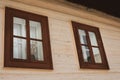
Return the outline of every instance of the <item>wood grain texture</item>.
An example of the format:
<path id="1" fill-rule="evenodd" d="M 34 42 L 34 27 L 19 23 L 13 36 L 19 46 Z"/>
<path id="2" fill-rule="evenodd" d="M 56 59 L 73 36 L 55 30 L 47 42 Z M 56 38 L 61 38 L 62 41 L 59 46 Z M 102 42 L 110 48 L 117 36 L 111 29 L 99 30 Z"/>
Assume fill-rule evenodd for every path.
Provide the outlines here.
<path id="1" fill-rule="evenodd" d="M 4 30 L 4 8 L 0 8 L 0 52 L 0 80 L 44 80 L 119 80 L 120 78 L 120 48 L 119 50 L 120 44 L 120 30 L 119 23 L 111 25 L 106 23 L 101 23 L 94 21 L 89 20 L 79 17 L 73 16 L 66 14 L 61 13 L 45 9 L 27 5 L 22 5 L 24 4 L 17 5 L 12 3 L 8 3 L 10 8 L 11 7 L 27 11 L 43 15 L 48 16 L 49 22 L 50 38 L 51 44 L 51 48 L 53 60 L 53 70 L 34 69 L 14 68 L 6 68 L 3 66 L 4 50 L 4 40 L 3 36 Z M 105 50 L 107 57 L 110 70 L 100 70 L 84 69 L 80 69 L 78 60 L 77 51 L 74 38 L 71 22 L 71 20 L 90 25 L 99 27 L 103 42 Z M 101 20 L 100 18 L 99 22 Z"/>

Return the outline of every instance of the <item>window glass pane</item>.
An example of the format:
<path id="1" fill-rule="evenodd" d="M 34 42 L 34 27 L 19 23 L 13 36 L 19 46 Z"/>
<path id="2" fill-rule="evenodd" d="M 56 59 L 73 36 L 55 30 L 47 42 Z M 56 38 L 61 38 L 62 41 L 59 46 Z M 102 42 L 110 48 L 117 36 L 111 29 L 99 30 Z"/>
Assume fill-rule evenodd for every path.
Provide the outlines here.
<path id="1" fill-rule="evenodd" d="M 40 22 L 33 21 L 29 21 L 30 25 L 30 38 L 41 39 L 42 39 L 41 29 L 41 25 Z"/>
<path id="2" fill-rule="evenodd" d="M 102 63 L 101 56 L 98 48 L 94 48 L 93 46 L 92 51 L 93 49 L 94 58 L 96 63 Z"/>
<path id="3" fill-rule="evenodd" d="M 82 46 L 82 50 L 83 56 L 85 62 L 91 62 L 91 59 L 88 47 L 86 46 Z"/>
<path id="4" fill-rule="evenodd" d="M 90 41 L 92 46 L 98 46 L 95 34 L 94 32 L 87 32 L 89 33 Z"/>
<path id="5" fill-rule="evenodd" d="M 27 37 L 26 36 L 26 29 L 25 25 L 26 23 L 25 19 L 14 17 L 13 18 L 13 32 L 14 30 L 13 34 L 17 36 Z"/>
<path id="6" fill-rule="evenodd" d="M 42 42 L 38 41 L 31 40 L 31 58 L 34 62 L 34 60 L 43 61 L 44 60 L 43 53 L 43 49 Z"/>
<path id="7" fill-rule="evenodd" d="M 81 44 L 87 44 L 86 35 L 86 34 L 84 30 L 80 30 L 80 28 L 78 31 L 80 36 L 80 40 Z"/>
<path id="8" fill-rule="evenodd" d="M 15 38 L 14 37 L 13 50 L 13 58 L 16 59 L 26 59 L 27 58 L 26 55 L 27 57 L 26 52 L 26 40 L 25 39 Z"/>

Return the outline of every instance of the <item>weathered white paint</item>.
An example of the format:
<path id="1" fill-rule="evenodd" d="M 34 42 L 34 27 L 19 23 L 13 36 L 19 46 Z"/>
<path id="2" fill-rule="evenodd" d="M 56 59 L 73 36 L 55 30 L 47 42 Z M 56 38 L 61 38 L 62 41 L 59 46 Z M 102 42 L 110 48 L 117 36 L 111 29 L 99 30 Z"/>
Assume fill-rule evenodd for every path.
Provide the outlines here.
<path id="1" fill-rule="evenodd" d="M 119 50 L 120 44 L 120 23 L 113 20 L 109 18 L 109 19 L 108 19 L 103 16 L 103 18 L 99 18 L 93 15 L 93 17 L 99 19 L 99 21 L 101 21 L 102 20 L 106 22 L 100 22 L 97 21 L 84 18 L 86 16 L 81 17 L 75 16 L 77 14 L 72 15 L 43 8 L 29 5 L 24 4 L 11 1 L 6 1 L 6 3 L 3 1 L 2 7 L 0 9 L 0 80 L 45 80 L 119 80 L 120 76 L 120 48 Z M 53 70 L 35 69 L 15 68 L 6 68 L 2 65 L 4 65 L 4 25 L 5 5 L 11 7 L 34 13 L 42 15 L 48 16 L 49 22 L 50 35 L 51 45 L 52 55 L 53 61 L 53 65 L 54 69 Z M 79 66 L 78 58 L 76 48 L 73 32 L 71 22 L 72 20 L 75 21 L 82 23 L 83 23 L 94 26 L 99 27 L 104 45 L 106 53 L 110 68 L 110 70 L 102 70 L 84 69 L 80 69 Z M 86 14 L 89 14 L 89 12 L 87 13 L 86 11 Z M 110 20 L 110 24 L 108 23 L 109 21 Z M 90 14 L 89 17 L 91 17 Z M 105 20 L 103 19 L 104 17 L 105 19 Z M 106 21 L 107 19 L 107 23 Z"/>

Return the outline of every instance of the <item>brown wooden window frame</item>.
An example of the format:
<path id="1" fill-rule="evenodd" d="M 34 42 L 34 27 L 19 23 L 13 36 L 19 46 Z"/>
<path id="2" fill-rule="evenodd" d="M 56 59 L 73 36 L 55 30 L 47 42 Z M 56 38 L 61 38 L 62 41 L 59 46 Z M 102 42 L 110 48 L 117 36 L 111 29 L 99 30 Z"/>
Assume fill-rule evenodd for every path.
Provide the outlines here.
<path id="1" fill-rule="evenodd" d="M 32 13 L 27 12 L 15 9 L 7 7 L 5 9 L 5 43 L 4 58 L 4 66 L 7 67 L 13 67 L 28 68 L 32 68 L 47 69 L 53 69 L 52 58 L 51 52 L 50 41 L 49 31 L 48 22 L 48 17 L 40 15 L 39 15 Z M 13 56 L 13 36 L 14 38 L 13 33 L 13 17 L 15 17 L 22 18 L 26 20 L 26 35 L 27 45 L 26 43 L 27 47 L 27 60 L 18 59 L 14 59 Z M 42 35 L 43 51 L 44 56 L 44 60 L 42 61 L 32 61 L 30 58 L 30 31 L 29 26 L 30 28 L 29 21 L 30 20 L 36 21 L 41 23 Z M 20 38 L 22 39 L 21 36 Z M 17 35 L 16 37 L 18 37 Z"/>
<path id="2" fill-rule="evenodd" d="M 103 45 L 102 39 L 99 31 L 99 28 L 83 24 L 73 21 L 72 20 L 72 25 L 75 39 L 77 50 L 78 56 L 80 67 L 81 68 L 85 69 L 83 68 L 92 69 L 109 69 L 108 63 L 105 52 Z M 81 44 L 79 36 L 78 29 L 83 30 L 84 30 L 86 34 L 86 38 L 88 43 L 88 48 L 89 46 L 90 50 L 89 52 L 92 60 L 91 62 L 85 62 L 83 58 L 82 51 L 82 47 L 81 49 L 82 44 Z M 102 63 L 95 63 L 94 56 L 93 55 L 92 46 L 90 42 L 90 38 L 88 34 L 88 31 L 94 32 L 97 40 L 99 51 L 100 49 L 101 60 L 102 58 Z"/>

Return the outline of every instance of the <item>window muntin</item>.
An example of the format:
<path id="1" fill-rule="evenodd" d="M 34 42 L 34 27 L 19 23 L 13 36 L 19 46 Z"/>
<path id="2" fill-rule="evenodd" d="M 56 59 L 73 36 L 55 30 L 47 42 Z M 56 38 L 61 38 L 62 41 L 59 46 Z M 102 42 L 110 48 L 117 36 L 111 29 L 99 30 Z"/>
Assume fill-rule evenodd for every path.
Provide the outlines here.
<path id="1" fill-rule="evenodd" d="M 27 53 L 26 55 L 27 51 L 26 53 L 27 49 L 26 42 L 25 36 L 26 38 L 26 29 L 25 25 L 26 27 L 26 23 L 25 19 L 20 18 L 16 17 L 13 17 L 13 58 L 16 59 L 27 59 Z M 21 38 L 17 38 L 19 37 L 23 37 Z M 24 37 L 24 40 L 23 38 Z"/>
<path id="2" fill-rule="evenodd" d="M 6 7 L 5 24 L 5 59 L 5 67 L 16 67 L 33 68 L 49 69 L 53 69 L 52 62 L 51 50 L 50 45 L 49 33 L 48 22 L 48 18 L 45 16 L 43 16 L 22 11 Z"/>
<path id="3" fill-rule="evenodd" d="M 96 63 L 102 63 L 102 62 L 99 50 L 97 41 L 96 36 L 94 32 L 87 31 L 79 29 L 78 30 L 80 37 L 79 37 L 82 48 L 83 58 L 84 58 L 84 62 L 89 62 L 90 64 L 91 61 L 90 50 L 89 44 L 88 46 L 89 42 L 88 44 L 89 41 L 87 38 L 87 34 L 85 33 L 88 33 L 88 35 L 89 33 L 88 38 L 90 38 L 90 45 L 91 47 L 92 45 L 92 50 L 91 51 L 92 51 L 94 56 L 93 56 Z M 97 47 L 97 48 L 96 49 L 96 47 Z"/>
<path id="4" fill-rule="evenodd" d="M 75 22 L 72 22 L 73 29 L 76 43 L 78 55 L 80 66 L 82 68 L 98 69 L 109 69 L 109 68 L 106 57 L 105 52 L 103 46 L 103 45 L 99 31 L 99 29 L 98 28 L 86 25 Z"/>

